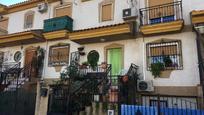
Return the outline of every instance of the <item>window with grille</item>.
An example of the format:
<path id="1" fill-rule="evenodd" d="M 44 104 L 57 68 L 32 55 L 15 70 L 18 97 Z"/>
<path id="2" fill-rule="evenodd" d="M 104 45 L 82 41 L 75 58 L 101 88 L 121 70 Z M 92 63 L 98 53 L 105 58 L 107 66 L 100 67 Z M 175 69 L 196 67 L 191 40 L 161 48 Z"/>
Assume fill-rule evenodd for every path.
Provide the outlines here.
<path id="1" fill-rule="evenodd" d="M 52 46 L 50 47 L 49 58 L 49 66 L 60 66 L 67 65 L 69 61 L 69 45 L 64 45 L 62 46 Z"/>
<path id="2" fill-rule="evenodd" d="M 151 69 L 151 65 L 157 63 L 162 63 L 164 67 L 164 70 L 174 70 L 181 69 L 183 68 L 182 59 L 181 42 L 182 41 L 173 41 L 169 42 L 153 43 L 149 43 L 146 45 L 147 51 L 147 66 L 149 71 Z"/>
<path id="3" fill-rule="evenodd" d="M 33 27 L 34 17 L 34 12 L 32 11 L 30 11 L 25 14 L 24 27 L 25 29 L 29 28 L 32 28 Z"/>

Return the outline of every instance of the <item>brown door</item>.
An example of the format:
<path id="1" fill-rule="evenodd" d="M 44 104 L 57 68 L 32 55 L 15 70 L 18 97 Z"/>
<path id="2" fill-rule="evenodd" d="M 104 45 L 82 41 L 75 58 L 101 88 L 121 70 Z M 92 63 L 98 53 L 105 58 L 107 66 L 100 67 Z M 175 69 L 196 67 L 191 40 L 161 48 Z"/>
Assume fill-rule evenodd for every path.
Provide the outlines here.
<path id="1" fill-rule="evenodd" d="M 36 77 L 37 73 L 36 64 L 37 53 L 36 49 L 27 49 L 25 55 L 25 66 L 24 64 L 25 70 L 25 74 L 30 74 L 32 78 L 33 77 Z"/>
<path id="2" fill-rule="evenodd" d="M 156 7 L 152 9 L 149 11 L 150 15 L 150 19 L 158 18 L 160 17 L 174 15 L 174 6 L 172 5 L 168 5 L 170 6 L 162 7 Z M 173 0 L 148 0 L 148 3 L 149 7 L 160 5 L 166 4 L 168 3 L 172 3 L 175 1 Z"/>

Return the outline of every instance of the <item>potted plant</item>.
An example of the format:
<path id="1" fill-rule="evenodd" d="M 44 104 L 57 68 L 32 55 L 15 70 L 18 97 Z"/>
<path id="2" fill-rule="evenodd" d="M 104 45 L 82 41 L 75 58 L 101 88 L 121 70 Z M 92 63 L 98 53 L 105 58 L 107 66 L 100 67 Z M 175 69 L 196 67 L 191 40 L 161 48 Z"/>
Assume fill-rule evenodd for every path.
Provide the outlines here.
<path id="1" fill-rule="evenodd" d="M 90 51 L 87 57 L 88 62 L 93 70 L 95 70 L 98 64 L 99 58 L 99 53 L 97 51 L 93 50 L 91 51 Z"/>
<path id="2" fill-rule="evenodd" d="M 38 76 L 41 76 L 42 72 L 43 68 L 42 70 L 44 64 L 44 60 L 45 50 L 39 46 L 37 49 L 37 62 L 36 67 L 37 65 L 37 70 Z"/>
<path id="3" fill-rule="evenodd" d="M 86 69 L 89 64 L 86 60 L 85 62 L 82 62 L 81 66 L 80 64 L 80 69 Z"/>
<path id="4" fill-rule="evenodd" d="M 102 69 L 106 69 L 107 67 L 107 63 L 106 62 L 102 62 L 101 65 Z"/>
<path id="5" fill-rule="evenodd" d="M 151 70 L 152 74 L 156 79 L 156 77 L 160 77 L 161 71 L 165 70 L 164 69 L 164 64 L 160 62 L 155 63 L 151 64 Z"/>
<path id="6" fill-rule="evenodd" d="M 169 56 L 164 56 L 164 61 L 165 67 L 172 67 L 173 65 L 172 61 Z"/>

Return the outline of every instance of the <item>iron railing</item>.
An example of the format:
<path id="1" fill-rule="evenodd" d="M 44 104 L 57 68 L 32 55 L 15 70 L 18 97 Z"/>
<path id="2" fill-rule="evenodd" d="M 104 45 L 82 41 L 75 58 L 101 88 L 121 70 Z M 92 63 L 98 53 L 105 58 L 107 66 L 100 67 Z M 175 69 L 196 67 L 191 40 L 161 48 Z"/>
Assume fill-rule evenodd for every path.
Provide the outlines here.
<path id="1" fill-rule="evenodd" d="M 19 63 L 10 68 L 9 68 L 3 72 L 0 72 L 0 81 L 1 89 L 0 91 L 14 91 L 21 87 L 22 87 L 22 86 L 25 82 L 30 80 L 31 76 L 32 65 L 33 66 L 34 66 L 32 62 L 26 65 L 22 68 L 20 68 L 20 61 Z"/>
<path id="2" fill-rule="evenodd" d="M 111 74 L 111 65 L 104 66 L 98 66 L 93 69 L 87 65 L 86 68 L 81 69 L 83 68 L 78 67 L 78 73 L 77 73 L 68 80 L 68 86 L 58 86 L 53 87 L 53 92 L 50 96 L 49 106 L 48 113 L 49 114 L 51 115 L 55 113 L 63 113 L 70 114 L 74 112 L 78 112 L 85 109 L 86 106 L 90 106 L 91 104 L 94 100 L 94 96 L 97 95 L 102 95 L 107 93 L 108 91 L 109 78 Z M 76 66 L 76 64 L 72 65 L 69 66 Z"/>
<path id="3" fill-rule="evenodd" d="M 140 10 L 140 25 L 143 26 L 143 25 L 156 24 L 165 22 L 169 22 L 183 19 L 182 8 L 182 1 L 177 1 L 179 2 L 176 2 L 160 5 L 150 7 L 142 8 Z"/>
<path id="4" fill-rule="evenodd" d="M 141 115 L 145 114 L 150 115 L 200 115 L 204 114 L 204 111 L 200 109 L 197 99 L 197 97 L 190 97 L 180 96 L 162 95 L 157 94 L 153 95 L 143 94 L 139 98 L 135 99 L 137 100 L 135 104 L 122 104 L 121 107 L 121 115 L 133 115 L 132 113 Z"/>
<path id="5" fill-rule="evenodd" d="M 3 115 L 34 115 L 35 107 L 35 102 L 36 94 L 35 90 L 24 90 L 27 89 L 23 87 L 25 83 L 25 82 L 29 81 L 31 77 L 31 73 L 32 67 L 34 63 L 30 63 L 21 68 L 20 69 L 20 64 L 18 64 L 8 69 L 3 72 L 1 72 L 1 77 L 0 75 L 1 80 L 0 87 L 0 99 L 1 97 L 0 104 L 0 114 Z M 31 87 L 26 87 L 29 88 Z"/>

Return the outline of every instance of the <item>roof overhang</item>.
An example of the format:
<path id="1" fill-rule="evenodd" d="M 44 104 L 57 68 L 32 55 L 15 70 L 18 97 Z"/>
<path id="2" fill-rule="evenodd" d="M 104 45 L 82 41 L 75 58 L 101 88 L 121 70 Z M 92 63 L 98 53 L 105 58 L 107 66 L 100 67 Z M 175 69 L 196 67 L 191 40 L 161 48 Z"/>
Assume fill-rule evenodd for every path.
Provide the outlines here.
<path id="1" fill-rule="evenodd" d="M 204 23 L 204 10 L 196 10 L 198 11 L 195 10 L 191 12 L 191 18 L 192 24 L 197 24 Z"/>
<path id="2" fill-rule="evenodd" d="M 60 31 L 56 31 L 44 33 L 43 34 L 46 40 L 53 40 L 64 39 L 68 39 L 68 31 L 66 30 L 58 30 Z"/>
<path id="3" fill-rule="evenodd" d="M 31 31 L 23 32 L 11 34 L 0 36 L 0 47 L 15 46 L 17 45 L 28 44 L 42 42 L 46 41 L 45 40 L 42 35 L 40 30 L 33 30 Z"/>
<path id="4" fill-rule="evenodd" d="M 3 14 L 7 13 L 11 13 L 21 11 L 32 8 L 37 7 L 38 4 L 46 1 L 49 3 L 56 2 L 57 1 L 61 1 L 59 0 L 29 0 L 22 2 L 12 5 L 8 6 L 2 5 L 0 5 L 0 14 L 1 13 L 5 13 Z M 1 12 L 1 11 L 5 11 L 3 12 Z"/>
<path id="5" fill-rule="evenodd" d="M 81 44 L 88 43 L 102 42 L 107 41 L 119 40 L 124 39 L 131 38 L 133 37 L 131 33 L 132 32 L 131 29 L 130 23 L 121 23 L 123 24 L 118 24 L 107 26 L 106 26 L 95 28 L 88 29 L 76 31 L 71 33 L 69 33 L 69 39 L 73 41 Z"/>
<path id="6" fill-rule="evenodd" d="M 3 14 L 7 12 L 7 6 L 0 4 L 0 14 Z"/>

